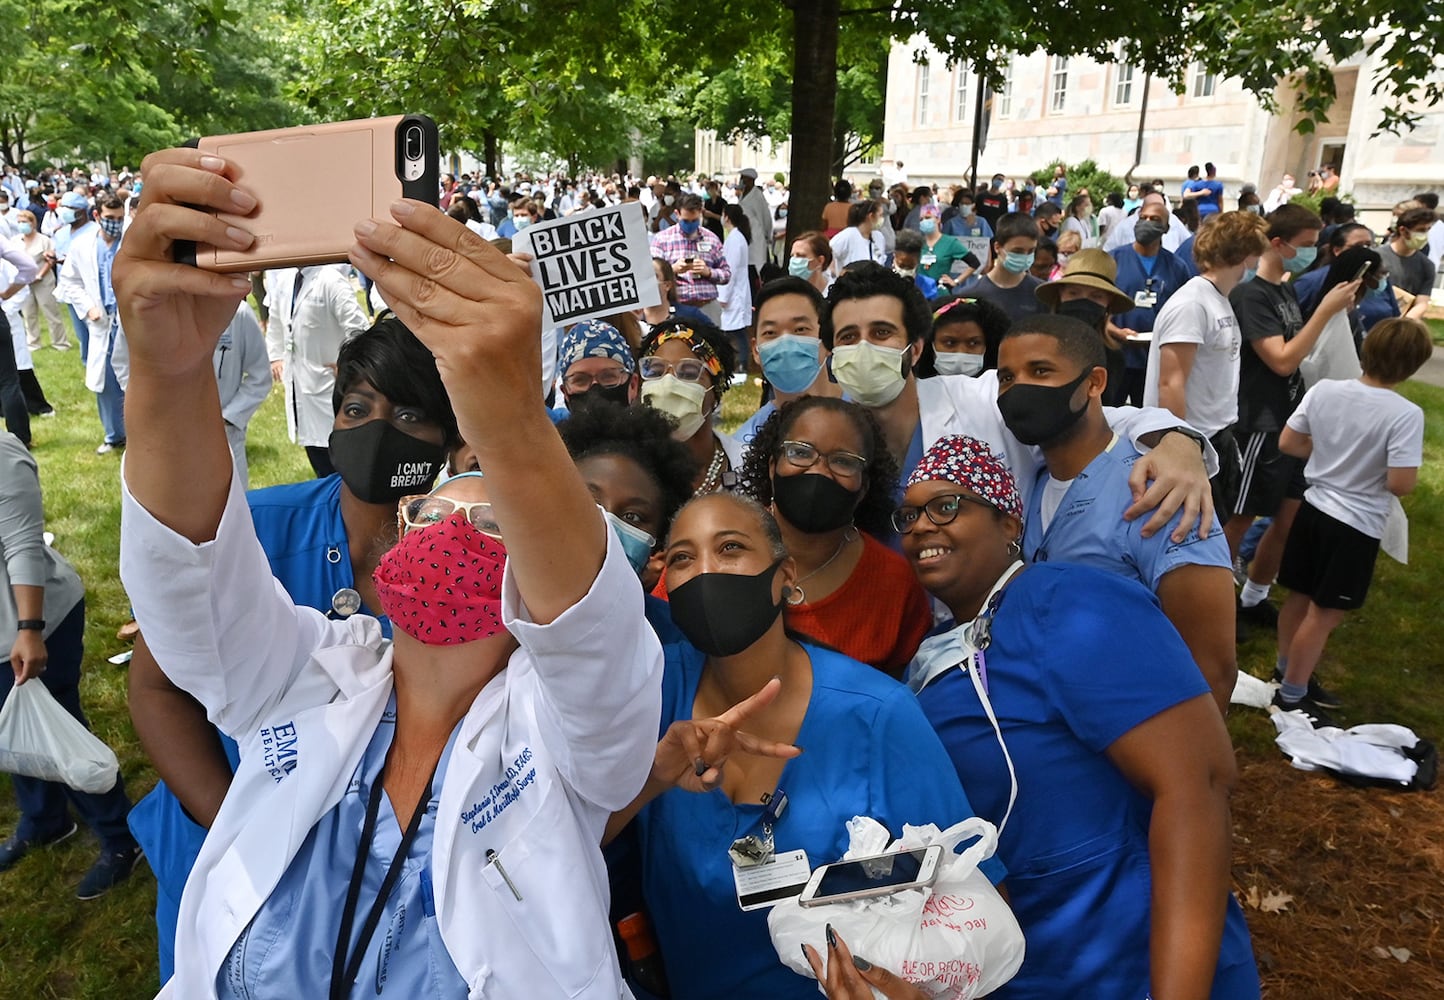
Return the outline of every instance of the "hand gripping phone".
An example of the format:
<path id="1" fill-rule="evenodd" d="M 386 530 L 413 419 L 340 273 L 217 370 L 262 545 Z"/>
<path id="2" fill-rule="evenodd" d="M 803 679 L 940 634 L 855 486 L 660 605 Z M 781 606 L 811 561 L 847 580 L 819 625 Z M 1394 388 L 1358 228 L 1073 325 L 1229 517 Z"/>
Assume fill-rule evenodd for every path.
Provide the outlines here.
<path id="1" fill-rule="evenodd" d="M 814 871 L 799 899 L 800 906 L 815 906 L 881 896 L 914 888 L 930 886 L 936 879 L 943 849 L 939 844 L 927 847 L 893 852 L 825 865 Z"/>
<path id="2" fill-rule="evenodd" d="M 256 211 L 245 218 L 218 212 L 218 218 L 255 234 L 256 240 L 248 250 L 238 251 L 188 242 L 177 243 L 175 259 L 212 271 L 225 273 L 343 262 L 354 239 L 353 226 L 362 219 L 389 219 L 389 204 L 407 197 L 435 204 L 439 187 L 439 144 L 436 124 L 427 116 L 412 114 L 202 138 L 189 145 L 227 160 L 235 169 L 235 181 L 259 199 Z"/>

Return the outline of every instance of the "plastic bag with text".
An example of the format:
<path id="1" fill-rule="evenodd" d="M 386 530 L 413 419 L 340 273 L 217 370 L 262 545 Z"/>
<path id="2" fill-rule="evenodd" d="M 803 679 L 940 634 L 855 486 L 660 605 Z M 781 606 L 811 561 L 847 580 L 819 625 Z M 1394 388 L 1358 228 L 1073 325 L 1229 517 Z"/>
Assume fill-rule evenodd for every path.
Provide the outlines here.
<path id="1" fill-rule="evenodd" d="M 32 680 L 12 689 L 0 711 L 0 771 L 62 783 L 79 791 L 97 794 L 109 791 L 115 784 L 118 773 L 118 761 L 114 752 L 65 710 L 39 681 Z"/>
<path id="2" fill-rule="evenodd" d="M 946 852 L 933 887 L 909 890 L 878 898 L 802 908 L 795 898 L 773 907 L 767 923 L 780 961 L 799 974 L 814 978 L 800 946 L 806 942 L 826 956 L 825 929 L 830 922 L 853 953 L 906 979 L 934 1000 L 966 1000 L 987 995 L 1009 981 L 1022 964 L 1026 945 L 1014 913 L 977 866 L 995 852 L 997 835 L 994 825 L 973 817 L 942 831 L 933 823 L 922 827 L 905 826 L 901 837 L 889 844 L 890 833 L 872 818 L 856 817 L 847 824 L 851 843 L 844 859 L 939 844 Z M 973 837 L 979 838 L 960 854 L 954 853 L 958 844 Z"/>

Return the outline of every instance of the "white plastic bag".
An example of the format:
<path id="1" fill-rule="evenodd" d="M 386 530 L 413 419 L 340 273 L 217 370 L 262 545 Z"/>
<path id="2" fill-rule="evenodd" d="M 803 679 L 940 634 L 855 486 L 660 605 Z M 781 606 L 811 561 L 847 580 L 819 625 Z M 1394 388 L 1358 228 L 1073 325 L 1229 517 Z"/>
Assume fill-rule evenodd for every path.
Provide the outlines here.
<path id="1" fill-rule="evenodd" d="M 969 818 L 944 831 L 932 824 L 921 827 L 904 826 L 904 834 L 889 846 L 887 830 L 871 818 L 857 817 L 847 824 L 851 839 L 845 859 L 894 850 L 940 844 L 946 853 L 932 888 L 908 890 L 873 899 L 802 908 L 795 898 L 779 904 L 769 914 L 769 931 L 780 960 L 795 972 L 814 978 L 800 946 L 805 943 L 826 955 L 825 928 L 831 923 L 853 953 L 906 979 L 935 1000 L 971 1000 L 997 990 L 1017 973 L 1025 954 L 1024 937 L 1011 909 L 977 866 L 995 852 L 997 829 L 982 818 Z M 974 836 L 980 839 L 959 855 L 954 852 L 960 842 Z"/>
<path id="2" fill-rule="evenodd" d="M 109 791 L 115 784 L 118 773 L 118 759 L 113 751 L 65 710 L 39 681 L 34 679 L 13 688 L 0 711 L 0 771 L 63 783 L 79 791 L 100 794 Z"/>

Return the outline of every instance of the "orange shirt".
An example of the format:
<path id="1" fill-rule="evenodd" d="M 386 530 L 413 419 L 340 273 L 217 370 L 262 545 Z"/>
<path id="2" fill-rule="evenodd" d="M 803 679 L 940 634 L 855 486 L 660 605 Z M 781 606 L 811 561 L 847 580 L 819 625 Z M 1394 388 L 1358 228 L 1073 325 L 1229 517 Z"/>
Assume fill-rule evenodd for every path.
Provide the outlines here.
<path id="1" fill-rule="evenodd" d="M 817 601 L 784 608 L 786 626 L 894 677 L 899 677 L 932 625 L 930 601 L 905 558 L 863 532 L 864 551 L 849 578 L 837 591 Z"/>

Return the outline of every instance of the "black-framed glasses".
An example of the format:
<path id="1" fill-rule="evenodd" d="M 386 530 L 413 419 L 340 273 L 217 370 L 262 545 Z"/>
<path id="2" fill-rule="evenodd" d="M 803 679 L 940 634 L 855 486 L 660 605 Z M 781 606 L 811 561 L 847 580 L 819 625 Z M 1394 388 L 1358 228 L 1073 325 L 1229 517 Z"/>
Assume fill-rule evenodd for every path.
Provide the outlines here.
<path id="1" fill-rule="evenodd" d="M 921 506 L 902 505 L 891 514 L 891 521 L 894 528 L 899 534 L 907 534 L 914 528 L 924 513 L 933 524 L 940 527 L 952 523 L 957 517 L 965 503 L 991 508 L 992 505 L 974 497 L 962 494 L 944 494 L 932 498 Z"/>
<path id="2" fill-rule="evenodd" d="M 570 372 L 563 377 L 562 382 L 567 391 L 573 393 L 587 392 L 594 384 L 605 388 L 614 388 L 625 384 L 632 377 L 623 367 L 617 367 L 595 372 Z"/>
<path id="3" fill-rule="evenodd" d="M 836 475 L 849 478 L 857 478 L 863 475 L 867 466 L 867 459 L 855 453 L 840 450 L 824 454 L 811 444 L 803 441 L 786 440 L 782 442 L 779 448 L 779 455 L 793 466 L 803 469 L 810 469 L 820 460 L 824 460 L 829 469 Z"/>
<path id="4" fill-rule="evenodd" d="M 653 355 L 640 360 L 639 369 L 642 379 L 649 381 L 659 379 L 670 373 L 682 382 L 698 383 L 707 369 L 705 364 L 698 359 L 687 358 L 674 362 L 669 362 L 663 358 Z"/>

